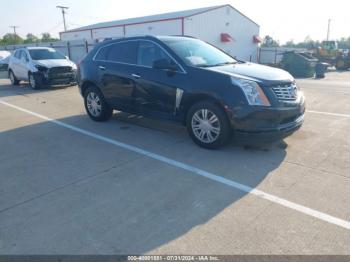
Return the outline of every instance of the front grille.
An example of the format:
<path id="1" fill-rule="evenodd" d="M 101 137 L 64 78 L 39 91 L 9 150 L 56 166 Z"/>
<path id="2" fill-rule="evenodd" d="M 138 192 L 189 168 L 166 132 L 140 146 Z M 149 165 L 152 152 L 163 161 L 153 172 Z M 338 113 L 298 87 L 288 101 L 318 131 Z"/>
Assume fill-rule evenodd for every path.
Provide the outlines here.
<path id="1" fill-rule="evenodd" d="M 56 67 L 50 68 L 49 73 L 53 74 L 66 73 L 72 72 L 72 67 L 66 66 L 62 67 Z"/>
<path id="2" fill-rule="evenodd" d="M 272 87 L 272 89 L 277 98 L 281 101 L 294 101 L 297 99 L 298 95 L 298 89 L 296 84 L 294 83 L 290 83 L 288 84 L 284 84 Z"/>

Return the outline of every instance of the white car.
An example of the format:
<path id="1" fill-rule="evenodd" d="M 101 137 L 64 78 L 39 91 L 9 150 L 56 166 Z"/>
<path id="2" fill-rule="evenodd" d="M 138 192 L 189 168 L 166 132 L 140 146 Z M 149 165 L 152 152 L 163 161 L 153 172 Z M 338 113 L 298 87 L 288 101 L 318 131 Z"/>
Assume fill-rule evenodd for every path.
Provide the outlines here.
<path id="1" fill-rule="evenodd" d="M 6 71 L 8 70 L 8 66 L 9 58 L 11 55 L 11 53 L 7 51 L 0 51 L 0 71 Z"/>
<path id="2" fill-rule="evenodd" d="M 76 64 L 59 52 L 52 48 L 42 47 L 28 47 L 17 49 L 11 57 L 10 57 L 8 69 L 9 77 L 11 81 L 12 85 L 18 85 L 20 81 L 28 81 L 31 88 L 34 89 L 38 89 L 45 86 L 52 85 L 70 85 L 76 83 L 76 74 L 77 68 Z"/>

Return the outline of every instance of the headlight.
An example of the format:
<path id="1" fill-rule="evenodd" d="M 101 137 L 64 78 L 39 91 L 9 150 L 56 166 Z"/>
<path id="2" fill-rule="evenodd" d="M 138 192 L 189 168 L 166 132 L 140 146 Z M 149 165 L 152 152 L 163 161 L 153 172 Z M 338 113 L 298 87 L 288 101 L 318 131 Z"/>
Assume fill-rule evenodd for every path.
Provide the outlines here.
<path id="1" fill-rule="evenodd" d="M 44 72 L 48 70 L 49 69 L 45 67 L 40 65 L 37 65 L 35 66 L 39 71 Z"/>
<path id="2" fill-rule="evenodd" d="M 249 105 L 266 106 L 271 106 L 270 102 L 269 101 L 261 88 L 256 82 L 244 79 L 241 79 L 232 77 L 231 79 L 233 84 L 238 85 L 244 93 Z"/>

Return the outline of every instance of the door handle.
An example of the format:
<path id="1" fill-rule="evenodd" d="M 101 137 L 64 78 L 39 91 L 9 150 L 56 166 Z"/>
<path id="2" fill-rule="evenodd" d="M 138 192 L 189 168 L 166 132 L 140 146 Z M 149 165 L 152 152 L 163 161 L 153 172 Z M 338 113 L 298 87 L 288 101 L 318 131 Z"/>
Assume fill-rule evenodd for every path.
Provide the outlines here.
<path id="1" fill-rule="evenodd" d="M 106 70 L 106 67 L 102 66 L 99 66 L 99 69 L 102 70 Z"/>
<path id="2" fill-rule="evenodd" d="M 141 77 L 141 76 L 136 74 L 132 74 L 132 77 L 136 79 L 142 78 Z"/>

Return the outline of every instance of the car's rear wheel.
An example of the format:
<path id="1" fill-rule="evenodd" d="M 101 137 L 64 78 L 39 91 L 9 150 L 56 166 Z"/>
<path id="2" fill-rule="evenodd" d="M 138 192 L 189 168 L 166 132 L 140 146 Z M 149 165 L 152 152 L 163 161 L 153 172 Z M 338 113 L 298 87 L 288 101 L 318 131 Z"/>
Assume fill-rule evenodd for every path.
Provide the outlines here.
<path id="1" fill-rule="evenodd" d="M 84 102 L 86 110 L 90 118 L 95 121 L 100 122 L 109 120 L 113 114 L 113 110 L 107 103 L 103 95 L 99 89 L 97 87 L 91 86 L 92 87 L 88 87 L 84 93 Z"/>
<path id="2" fill-rule="evenodd" d="M 12 85 L 18 85 L 19 83 L 19 81 L 16 77 L 12 71 L 13 70 L 9 71 L 9 77 Z"/>
<path id="3" fill-rule="evenodd" d="M 221 147 L 228 143 L 230 136 L 231 131 L 229 122 L 225 113 L 222 108 L 221 108 L 213 102 L 209 100 L 205 100 L 207 101 L 202 101 L 195 104 L 188 111 L 186 123 L 188 131 L 191 137 L 196 144 L 202 147 L 210 149 L 216 149 Z"/>
<path id="4" fill-rule="evenodd" d="M 41 86 L 41 82 L 34 74 L 30 73 L 28 75 L 29 87 L 30 85 L 31 89 L 35 90 L 40 89 L 42 85 Z"/>

